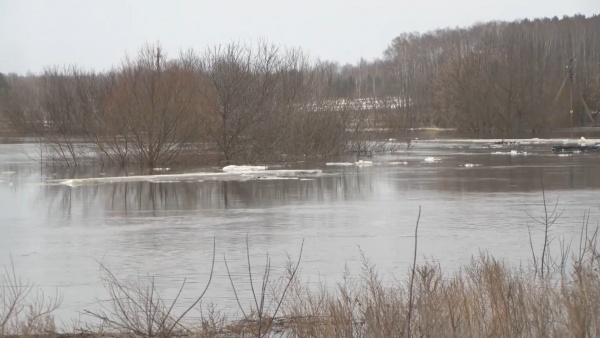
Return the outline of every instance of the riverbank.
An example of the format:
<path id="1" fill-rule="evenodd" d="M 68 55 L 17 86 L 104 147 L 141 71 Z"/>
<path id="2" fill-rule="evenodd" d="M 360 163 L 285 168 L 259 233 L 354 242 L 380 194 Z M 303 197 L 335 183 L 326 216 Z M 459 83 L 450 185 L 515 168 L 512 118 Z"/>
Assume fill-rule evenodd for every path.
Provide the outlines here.
<path id="1" fill-rule="evenodd" d="M 376 266 L 361 252 L 363 265 L 360 271 L 346 271 L 344 278 L 333 285 L 303 279 L 299 268 L 302 252 L 289 260 L 284 273 L 278 276 L 272 272 L 269 259 L 262 265 L 248 265 L 247 279 L 231 273 L 225 259 L 232 292 L 229 296 L 237 299 L 239 308 L 236 314 L 220 311 L 217 304 L 202 304 L 202 293 L 181 312 L 174 311 L 186 282 L 180 286 L 180 292 L 175 299 L 162 299 L 152 277 L 140 278 L 133 282 L 120 281 L 105 267 L 101 267 L 105 287 L 111 297 L 95 310 L 80 309 L 85 318 L 58 334 L 52 312 L 60 306 L 58 298 L 49 298 L 35 293 L 35 287 L 18 279 L 12 269 L 4 269 L 0 332 L 4 336 L 87 337 L 161 337 L 174 336 L 199 337 L 484 337 L 600 337 L 600 254 L 597 243 L 597 230 L 588 229 L 585 222 L 577 249 L 552 252 L 542 247 L 540 253 L 532 246 L 532 265 L 528 268 L 510 265 L 485 253 L 473 258 L 456 272 L 446 273 L 435 260 L 417 264 L 405 274 L 400 274 L 394 282 L 385 282 Z M 253 302 L 246 304 L 237 297 L 241 289 L 251 289 Z M 205 287 L 210 288 L 212 273 Z"/>

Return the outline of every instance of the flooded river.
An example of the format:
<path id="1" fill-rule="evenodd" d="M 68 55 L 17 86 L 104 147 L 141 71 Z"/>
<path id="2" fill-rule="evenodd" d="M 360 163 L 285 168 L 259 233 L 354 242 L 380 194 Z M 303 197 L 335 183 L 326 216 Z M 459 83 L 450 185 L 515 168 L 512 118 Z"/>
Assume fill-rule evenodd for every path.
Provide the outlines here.
<path id="1" fill-rule="evenodd" d="M 188 285 L 182 297 L 188 301 L 203 288 L 209 272 L 213 237 L 216 241 L 215 277 L 205 299 L 223 309 L 235 309 L 235 303 L 223 261 L 224 255 L 240 288 L 242 301 L 248 300 L 245 239 L 248 234 L 252 261 L 257 271 L 261 270 L 267 254 L 272 258 L 273 275 L 280 274 L 288 253 L 294 260 L 305 240 L 300 273 L 305 280 L 334 284 L 342 277 L 346 265 L 359 276 L 361 250 L 377 265 L 385 278 L 404 278 L 412 258 L 415 222 L 421 206 L 418 257 L 421 262 L 428 258 L 438 260 L 445 271 L 452 271 L 483 250 L 514 264 L 528 264 L 531 256 L 527 228 L 530 224 L 535 246 L 541 248 L 541 228 L 529 217 L 543 215 L 542 181 L 549 205 L 556 203 L 563 213 L 552 229 L 552 235 L 572 239 L 576 246 L 584 212 L 591 211 L 590 223 L 594 225 L 600 218 L 600 153 L 559 156 L 552 153 L 550 145 L 536 140 L 504 145 L 468 140 L 448 141 L 418 141 L 412 150 L 376 156 L 358 165 L 340 163 L 355 161 L 343 158 L 284 164 L 267 170 L 303 170 L 309 173 L 298 176 L 292 172 L 283 177 L 257 174 L 182 178 L 165 176 L 159 180 L 134 179 L 127 181 L 110 178 L 146 174 L 142 171 L 85 166 L 77 169 L 60 167 L 42 166 L 34 160 L 36 148 L 35 144 L 12 143 L 0 144 L 0 265 L 8 266 L 12 257 L 17 274 L 52 294 L 57 289 L 65 298 L 58 315 L 66 326 L 85 309 L 94 309 L 106 296 L 100 277 L 100 262 L 110 268 L 116 276 L 125 280 L 147 275 L 155 276 L 159 291 L 172 296 L 185 277 Z M 222 173 L 218 167 L 173 168 L 155 173 L 165 175 L 195 173 Z M 81 178 L 80 184 L 65 184 L 67 179 Z M 102 181 L 85 181 L 94 177 L 108 178 Z"/>

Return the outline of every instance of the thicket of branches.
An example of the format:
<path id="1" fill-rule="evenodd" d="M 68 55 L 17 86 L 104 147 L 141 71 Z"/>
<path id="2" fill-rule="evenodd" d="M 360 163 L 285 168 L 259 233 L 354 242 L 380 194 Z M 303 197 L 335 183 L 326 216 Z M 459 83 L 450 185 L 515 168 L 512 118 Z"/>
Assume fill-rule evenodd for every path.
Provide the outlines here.
<path id="1" fill-rule="evenodd" d="M 341 67 L 336 62 L 311 61 L 301 50 L 286 49 L 263 42 L 252 45 L 232 44 L 210 48 L 203 52 L 188 51 L 175 58 L 168 58 L 159 45 L 146 45 L 134 58 L 127 58 L 111 71 L 96 74 L 73 66 L 49 68 L 41 74 L 28 76 L 0 75 L 0 119 L 23 133 L 38 136 L 47 151 L 41 155 L 75 165 L 89 157 L 123 165 L 133 162 L 153 166 L 194 158 L 210 161 L 265 161 L 297 156 L 337 155 L 349 151 L 360 153 L 374 139 L 373 132 L 384 131 L 394 133 L 417 127 L 455 128 L 476 136 L 507 137 L 538 134 L 567 126 L 593 125 L 600 107 L 600 16 L 577 15 L 573 17 L 485 23 L 462 29 L 444 29 L 422 34 L 403 34 L 394 39 L 380 60 Z"/>
<path id="2" fill-rule="evenodd" d="M 38 76 L 2 76 L 0 96 L 2 116 L 17 130 L 40 139 L 46 152 L 40 155 L 75 166 L 88 159 L 119 164 L 140 163 L 151 167 L 179 161 L 204 159 L 210 161 L 264 161 L 296 156 L 338 155 L 347 150 L 348 128 L 359 117 L 351 117 L 348 109 L 334 105 L 326 111 L 315 112 L 314 104 L 324 100 L 328 91 L 327 79 L 318 71 L 318 63 L 310 62 L 301 50 L 288 50 L 263 42 L 253 45 L 232 44 L 211 48 L 202 53 L 188 51 L 175 58 L 168 58 L 160 45 L 145 45 L 134 58 L 127 58 L 116 68 L 106 73 L 95 73 L 72 66 L 49 68 Z"/>

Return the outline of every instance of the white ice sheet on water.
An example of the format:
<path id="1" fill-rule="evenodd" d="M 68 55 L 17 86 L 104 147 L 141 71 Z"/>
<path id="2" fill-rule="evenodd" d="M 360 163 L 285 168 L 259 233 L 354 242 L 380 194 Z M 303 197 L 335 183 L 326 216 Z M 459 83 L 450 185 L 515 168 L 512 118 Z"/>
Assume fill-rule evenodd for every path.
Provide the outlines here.
<path id="1" fill-rule="evenodd" d="M 440 158 L 430 157 L 426 157 L 423 161 L 427 163 L 436 163 L 441 161 L 441 159 Z"/>
<path id="2" fill-rule="evenodd" d="M 203 172 L 176 174 L 148 175 L 104 177 L 72 179 L 48 181 L 48 183 L 60 184 L 73 187 L 77 186 L 127 182 L 142 182 L 169 183 L 187 181 L 224 180 L 236 180 L 240 181 L 249 180 L 278 179 L 298 179 L 308 177 L 313 177 L 322 175 L 322 170 L 318 169 L 294 170 L 274 170 L 258 169 L 260 167 L 251 167 L 245 166 L 247 170 L 242 170 L 240 167 L 230 171 L 231 166 L 223 168 L 224 172 Z"/>
<path id="3" fill-rule="evenodd" d="M 230 165 L 223 168 L 221 169 L 225 172 L 239 172 L 258 171 L 263 171 L 268 169 L 267 166 L 259 166 L 239 165 Z"/>
<path id="4" fill-rule="evenodd" d="M 443 139 L 421 140 L 416 141 L 419 143 L 466 143 L 489 144 L 500 144 L 509 145 L 520 144 L 524 145 L 539 144 L 580 144 L 584 142 L 588 145 L 600 144 L 600 138 L 592 138 L 588 139 L 583 137 L 579 138 L 541 138 L 519 139 Z"/>
<path id="5" fill-rule="evenodd" d="M 328 162 L 327 161 L 326 166 L 353 166 L 354 164 L 355 163 L 345 162 Z"/>

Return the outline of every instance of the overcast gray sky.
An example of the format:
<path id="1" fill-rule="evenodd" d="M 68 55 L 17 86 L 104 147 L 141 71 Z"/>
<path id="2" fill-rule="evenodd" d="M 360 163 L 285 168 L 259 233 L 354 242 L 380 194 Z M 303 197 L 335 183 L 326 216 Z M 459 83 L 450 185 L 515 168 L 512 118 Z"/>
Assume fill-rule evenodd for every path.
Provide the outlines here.
<path id="1" fill-rule="evenodd" d="M 171 56 L 177 55 L 181 49 L 203 50 L 210 45 L 235 41 L 250 42 L 262 37 L 273 43 L 302 48 L 315 58 L 354 63 L 362 57 L 369 60 L 380 56 L 394 37 L 404 32 L 423 32 L 439 28 L 471 25 L 477 22 L 581 14 L 590 15 L 600 13 L 600 0 L 368 0 L 205 0 L 189 1 L 113 0 L 0 0 L 0 72 L 40 72 L 45 66 L 71 64 L 75 63 L 88 69 L 103 70 L 119 62 L 126 53 L 133 54 L 146 42 L 160 42 Z"/>

